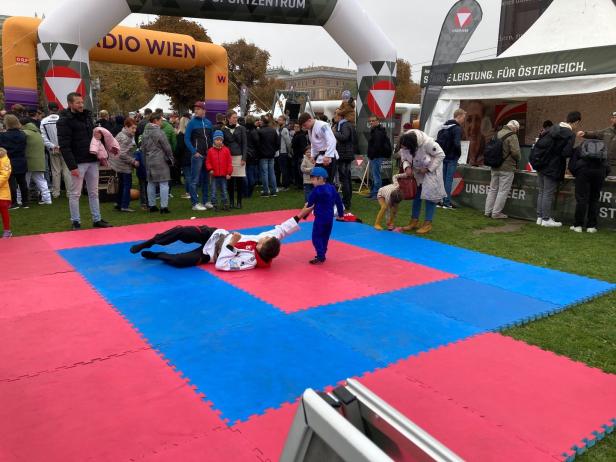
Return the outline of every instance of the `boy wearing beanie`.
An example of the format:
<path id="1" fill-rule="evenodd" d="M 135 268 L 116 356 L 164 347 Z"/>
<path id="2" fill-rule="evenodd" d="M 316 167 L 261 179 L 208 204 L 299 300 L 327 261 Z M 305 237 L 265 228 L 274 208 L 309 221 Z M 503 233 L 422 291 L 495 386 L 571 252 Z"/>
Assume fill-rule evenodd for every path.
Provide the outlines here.
<path id="1" fill-rule="evenodd" d="M 212 191 L 211 196 L 214 207 L 217 208 L 217 200 L 218 190 L 220 190 L 220 204 L 223 210 L 229 210 L 229 204 L 227 188 L 227 182 L 231 177 L 233 170 L 232 159 L 230 150 L 223 145 L 224 133 L 220 130 L 216 130 L 213 136 L 214 145 L 208 150 L 206 162 L 206 169 L 213 178 L 212 185 Z"/>
<path id="2" fill-rule="evenodd" d="M 338 220 L 344 220 L 344 209 L 341 198 L 336 189 L 331 183 L 327 183 L 328 173 L 323 167 L 316 167 L 312 169 L 310 176 L 312 184 L 314 188 L 309 197 L 306 208 L 314 208 L 315 220 L 313 224 L 312 241 L 316 251 L 316 256 L 308 262 L 311 264 L 321 264 L 325 262 L 328 243 L 333 226 L 334 212 L 334 205 L 338 213 Z"/>

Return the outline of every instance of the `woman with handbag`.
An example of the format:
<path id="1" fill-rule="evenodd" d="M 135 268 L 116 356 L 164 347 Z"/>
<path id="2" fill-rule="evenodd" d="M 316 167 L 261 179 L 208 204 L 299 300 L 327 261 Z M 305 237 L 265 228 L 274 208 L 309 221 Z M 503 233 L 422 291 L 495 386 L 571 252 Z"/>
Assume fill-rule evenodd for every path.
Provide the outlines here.
<path id="1" fill-rule="evenodd" d="M 130 193 L 132 186 L 132 172 L 133 168 L 137 168 L 140 164 L 134 158 L 133 153 L 136 148 L 134 137 L 137 129 L 137 124 L 135 120 L 129 117 L 125 119 L 123 129 L 117 134 L 116 139 L 120 147 L 120 152 L 118 156 L 110 156 L 109 161 L 109 165 L 116 173 L 118 177 L 117 200 L 115 209 L 124 212 L 135 212 L 130 207 Z"/>
<path id="2" fill-rule="evenodd" d="M 160 187 L 160 214 L 166 214 L 170 213 L 168 206 L 169 196 L 169 183 L 171 176 L 169 164 L 173 164 L 174 159 L 171 146 L 167 138 L 161 129 L 162 121 L 162 114 L 153 114 L 144 131 L 141 148 L 145 162 L 148 183 L 147 187 L 148 203 L 150 212 L 157 212 L 159 209 L 156 205 L 156 187 Z"/>
<path id="3" fill-rule="evenodd" d="M 413 129 L 406 132 L 400 139 L 402 163 L 407 162 L 412 166 L 406 169 L 408 173 L 412 173 L 417 183 L 417 189 L 416 196 L 413 202 L 411 222 L 401 229 L 405 231 L 417 230 L 417 234 L 423 235 L 429 233 L 432 229 L 432 224 L 436 206 L 446 195 L 443 179 L 442 168 L 442 163 L 445 156 L 444 152 L 435 140 L 422 131 Z M 425 221 L 420 225 L 419 219 L 423 203 L 425 206 Z"/>

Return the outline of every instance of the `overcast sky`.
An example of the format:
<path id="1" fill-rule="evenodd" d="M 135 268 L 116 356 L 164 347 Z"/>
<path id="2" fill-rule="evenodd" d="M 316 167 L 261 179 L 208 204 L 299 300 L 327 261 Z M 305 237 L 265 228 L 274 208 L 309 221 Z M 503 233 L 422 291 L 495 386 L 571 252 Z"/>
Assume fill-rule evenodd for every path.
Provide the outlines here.
<path id="1" fill-rule="evenodd" d="M 322 28 L 316 27 L 205 20 L 196 20 L 202 23 L 215 43 L 220 43 L 244 38 L 269 51 L 271 55 L 270 66 L 282 66 L 292 70 L 314 64 L 347 67 L 349 61 L 347 55 Z M 407 60 L 413 65 L 414 79 L 418 82 L 421 66 L 431 62 L 442 23 L 447 12 L 456 0 L 358 0 L 382 28 L 397 48 L 399 57 Z M 484 12 L 483 20 L 467 47 L 462 59 L 467 60 L 495 56 L 501 4 L 500 0 L 479 0 Z M 51 11 L 54 5 L 63 0 L 26 0 L 14 1 L 2 0 L 0 4 L 0 14 L 30 16 Z M 124 20 L 123 25 L 134 26 L 154 18 L 154 16 L 134 14 Z M 86 23 L 94 18 L 85 18 Z"/>

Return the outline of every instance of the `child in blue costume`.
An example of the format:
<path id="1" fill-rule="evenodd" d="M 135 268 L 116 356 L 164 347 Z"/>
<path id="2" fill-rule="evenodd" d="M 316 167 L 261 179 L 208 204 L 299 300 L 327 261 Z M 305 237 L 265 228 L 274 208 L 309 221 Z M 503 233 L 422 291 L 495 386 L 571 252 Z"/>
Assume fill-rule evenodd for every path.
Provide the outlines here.
<path id="1" fill-rule="evenodd" d="M 314 211 L 315 219 L 313 224 L 312 241 L 316 251 L 316 257 L 309 262 L 311 264 L 320 264 L 325 262 L 328 243 L 333 226 L 334 214 L 334 207 L 335 205 L 338 213 L 338 220 L 344 220 L 344 209 L 341 198 L 336 189 L 332 184 L 326 182 L 328 177 L 327 171 L 321 167 L 314 167 L 311 172 L 311 181 L 314 188 L 309 197 L 307 205 L 308 209 L 314 207 Z"/>

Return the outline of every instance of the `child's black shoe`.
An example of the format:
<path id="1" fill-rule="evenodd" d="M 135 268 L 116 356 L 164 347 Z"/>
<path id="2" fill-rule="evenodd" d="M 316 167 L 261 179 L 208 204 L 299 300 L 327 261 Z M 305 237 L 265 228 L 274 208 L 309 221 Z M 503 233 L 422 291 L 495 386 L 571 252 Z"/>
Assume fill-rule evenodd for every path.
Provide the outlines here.
<path id="1" fill-rule="evenodd" d="M 310 264 L 315 265 L 321 264 L 325 262 L 325 259 L 321 259 L 317 257 L 314 257 L 313 259 L 309 261 Z"/>

